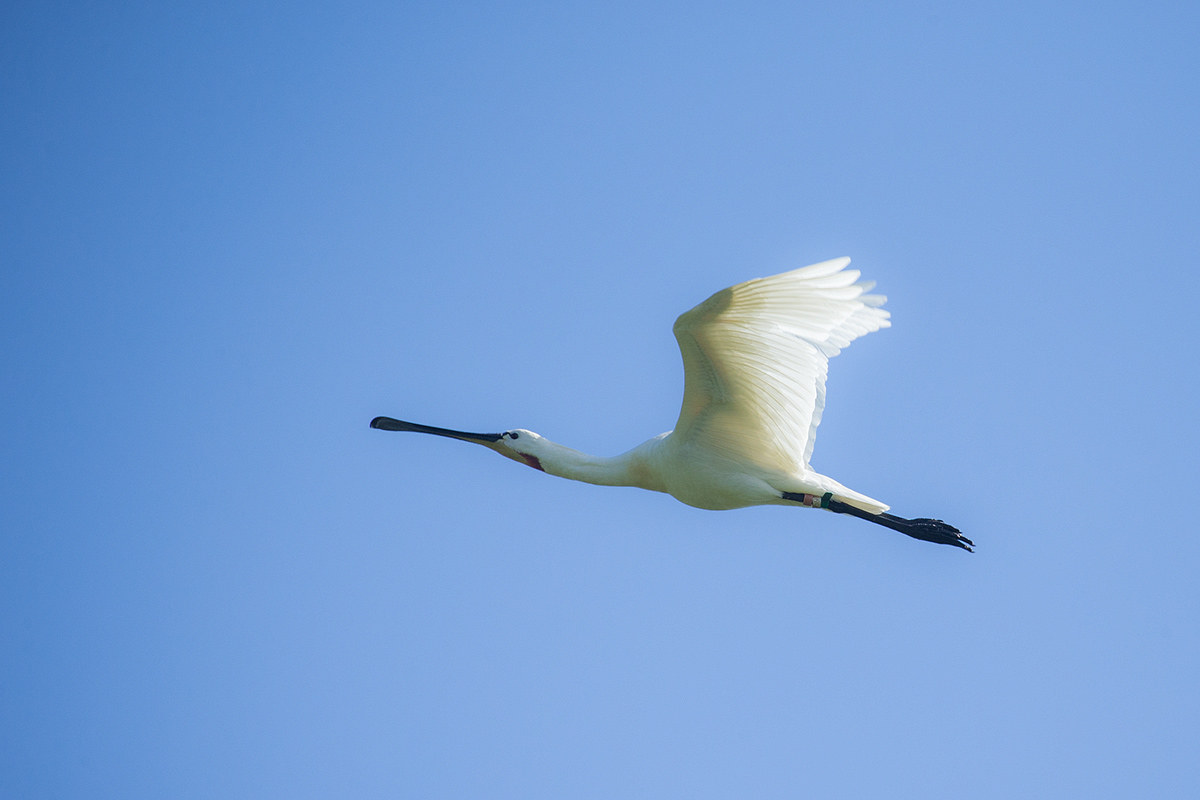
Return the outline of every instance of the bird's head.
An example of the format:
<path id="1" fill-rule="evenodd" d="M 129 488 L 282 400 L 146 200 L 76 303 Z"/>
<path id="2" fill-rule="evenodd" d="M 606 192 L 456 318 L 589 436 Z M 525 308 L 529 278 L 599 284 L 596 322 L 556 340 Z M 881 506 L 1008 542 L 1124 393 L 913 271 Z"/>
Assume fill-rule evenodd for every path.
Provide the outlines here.
<path id="1" fill-rule="evenodd" d="M 525 429 L 516 429 L 504 432 L 495 449 L 503 455 L 522 462 L 538 470 L 545 471 L 541 461 L 547 452 L 546 441 L 543 437 L 536 433 Z"/>

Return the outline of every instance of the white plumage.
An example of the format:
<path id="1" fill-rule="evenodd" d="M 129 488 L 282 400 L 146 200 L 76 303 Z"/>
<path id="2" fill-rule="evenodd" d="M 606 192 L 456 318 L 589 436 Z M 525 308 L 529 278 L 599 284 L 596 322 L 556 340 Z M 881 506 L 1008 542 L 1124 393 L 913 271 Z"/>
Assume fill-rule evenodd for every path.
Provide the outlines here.
<path id="1" fill-rule="evenodd" d="M 686 387 L 676 428 L 613 458 L 589 456 L 558 444 L 528 430 L 516 429 L 500 434 L 476 434 L 377 417 L 371 427 L 436 434 L 471 441 L 553 475 L 596 484 L 630 486 L 668 493 L 688 505 L 716 510 L 768 504 L 816 506 L 864 518 L 921 539 L 970 549 L 971 542 L 941 520 L 899 518 L 886 513 L 888 506 L 811 469 L 810 461 L 824 405 L 828 361 L 859 336 L 890 326 L 889 313 L 881 308 L 887 298 L 867 293 L 875 283 L 859 280 L 860 272 L 846 269 L 850 258 L 838 258 L 766 278 L 755 279 L 722 290 L 678 318 L 673 329 L 683 357 Z"/>
<path id="2" fill-rule="evenodd" d="M 812 476 L 809 464 L 824 405 L 828 361 L 857 337 L 890 325 L 888 312 L 881 308 L 886 297 L 866 294 L 875 284 L 858 281 L 859 271 L 845 269 L 851 259 L 839 258 L 770 277 L 748 281 L 724 290 L 679 317 L 673 327 L 685 365 L 685 391 L 681 413 L 671 438 L 678 437 L 713 453 L 780 478 L 780 491 L 826 491 L 836 486 L 835 496 L 871 510 L 885 511 L 889 507 L 848 489 L 823 476 Z"/>

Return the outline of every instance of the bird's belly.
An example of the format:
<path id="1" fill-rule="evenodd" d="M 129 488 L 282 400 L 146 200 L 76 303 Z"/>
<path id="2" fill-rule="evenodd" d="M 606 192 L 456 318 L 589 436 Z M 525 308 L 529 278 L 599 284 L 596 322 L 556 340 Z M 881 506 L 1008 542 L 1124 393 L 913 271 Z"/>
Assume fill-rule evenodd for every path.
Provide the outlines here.
<path id="1" fill-rule="evenodd" d="M 779 502 L 781 494 L 761 477 L 745 471 L 732 471 L 716 468 L 712 465 L 700 465 L 692 464 L 686 469 L 676 471 L 665 480 L 667 492 L 680 501 L 691 506 L 708 510 L 726 510 Z"/>

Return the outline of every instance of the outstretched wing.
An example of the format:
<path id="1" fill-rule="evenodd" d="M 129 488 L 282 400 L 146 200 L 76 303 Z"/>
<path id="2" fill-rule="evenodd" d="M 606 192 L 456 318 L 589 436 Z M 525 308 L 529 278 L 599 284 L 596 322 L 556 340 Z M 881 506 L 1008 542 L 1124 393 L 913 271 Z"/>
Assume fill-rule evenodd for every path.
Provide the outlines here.
<path id="1" fill-rule="evenodd" d="M 859 336 L 890 325 L 888 312 L 880 308 L 887 298 L 867 294 L 874 282 L 857 282 L 860 272 L 845 269 L 851 259 L 839 258 L 774 276 L 747 281 L 717 293 L 677 319 L 673 329 L 683 357 L 686 378 L 683 405 L 673 436 L 708 448 L 738 461 L 792 474 L 808 467 L 824 405 L 827 361 Z"/>

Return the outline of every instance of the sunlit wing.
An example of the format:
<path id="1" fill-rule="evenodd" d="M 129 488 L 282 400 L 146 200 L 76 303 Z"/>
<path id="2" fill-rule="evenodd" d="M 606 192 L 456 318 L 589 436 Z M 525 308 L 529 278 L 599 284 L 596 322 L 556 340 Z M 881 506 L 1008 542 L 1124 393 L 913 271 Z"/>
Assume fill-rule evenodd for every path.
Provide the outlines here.
<path id="1" fill-rule="evenodd" d="M 683 406 L 673 435 L 739 461 L 791 474 L 807 468 L 824 406 L 827 361 L 859 336 L 889 326 L 889 313 L 881 308 L 886 297 L 866 294 L 875 283 L 858 281 L 859 271 L 845 269 L 851 259 L 839 258 L 770 277 L 747 281 L 717 293 L 677 319 L 673 329 L 683 356 L 685 379 Z"/>

